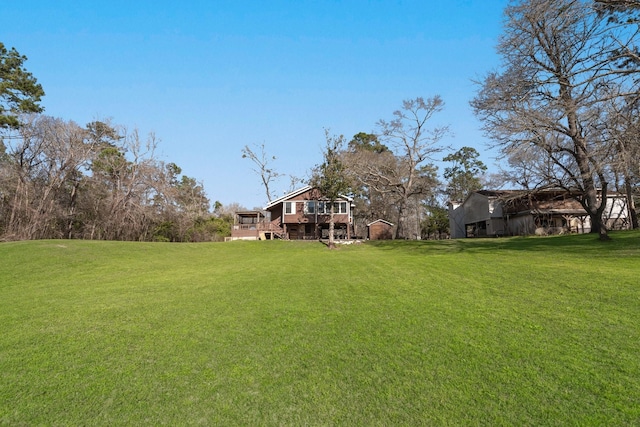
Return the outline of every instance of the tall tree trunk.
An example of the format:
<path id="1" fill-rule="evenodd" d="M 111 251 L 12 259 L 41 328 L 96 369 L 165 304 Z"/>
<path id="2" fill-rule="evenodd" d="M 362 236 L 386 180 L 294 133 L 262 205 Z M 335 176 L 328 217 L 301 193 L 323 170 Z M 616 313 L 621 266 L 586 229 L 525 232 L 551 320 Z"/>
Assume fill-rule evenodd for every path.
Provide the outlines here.
<path id="1" fill-rule="evenodd" d="M 334 203 L 332 200 L 331 205 L 330 211 L 329 232 L 329 240 L 328 245 L 329 249 L 334 249 L 335 247 L 334 228 L 335 230 L 334 213 Z"/>
<path id="2" fill-rule="evenodd" d="M 71 189 L 70 200 L 68 210 L 68 217 L 66 231 L 66 235 L 67 239 L 73 239 L 73 228 L 75 219 L 78 188 L 80 184 L 79 181 L 74 181 L 73 185 Z"/>
<path id="3" fill-rule="evenodd" d="M 397 225 L 395 233 L 395 239 L 399 239 L 403 237 L 404 231 L 404 223 L 403 218 L 404 214 L 405 204 L 401 201 L 398 206 Z"/>
<path id="4" fill-rule="evenodd" d="M 602 176 L 599 177 L 602 185 L 600 202 L 598 200 L 597 189 L 595 185 L 594 171 L 591 165 L 586 144 L 585 139 L 581 132 L 581 128 L 571 92 L 569 82 L 564 77 L 560 81 L 560 97 L 564 101 L 565 111 L 567 111 L 567 122 L 570 136 L 574 146 L 574 150 L 573 155 L 580 173 L 579 177 L 583 187 L 582 204 L 590 218 L 591 224 L 591 233 L 597 233 L 602 241 L 609 240 L 607 229 L 602 219 L 602 215 L 606 205 L 607 185 Z"/>
<path id="5" fill-rule="evenodd" d="M 591 228 L 590 233 L 598 234 L 600 240 L 605 241 L 610 239 L 606 225 L 602 219 L 603 212 L 606 206 L 607 194 L 606 183 L 601 190 L 601 196 L 600 201 L 598 201 L 597 192 L 591 181 L 591 185 L 587 189 L 585 196 L 582 203 L 589 216 L 591 223 Z"/>
<path id="6" fill-rule="evenodd" d="M 633 187 L 628 177 L 625 177 L 625 190 L 627 201 L 628 213 L 631 220 L 632 229 L 638 229 L 639 227 L 638 218 L 634 200 L 633 195 Z"/>

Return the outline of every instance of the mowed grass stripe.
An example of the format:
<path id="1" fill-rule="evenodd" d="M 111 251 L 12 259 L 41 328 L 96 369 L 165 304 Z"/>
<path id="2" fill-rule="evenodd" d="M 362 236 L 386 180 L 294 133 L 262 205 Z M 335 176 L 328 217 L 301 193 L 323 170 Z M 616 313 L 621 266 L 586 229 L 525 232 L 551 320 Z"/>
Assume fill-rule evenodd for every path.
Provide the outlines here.
<path id="1" fill-rule="evenodd" d="M 43 241 L 0 244 L 0 379 L 0 424 L 142 425 L 175 424 L 263 425 L 390 424 L 577 425 L 632 425 L 640 421 L 640 306 L 638 285 L 640 233 L 615 233 L 613 242 L 602 244 L 590 236 L 497 239 L 435 242 L 377 242 L 329 251 L 321 244 L 305 242 L 235 242 L 227 244 L 163 244 L 71 241 Z"/>

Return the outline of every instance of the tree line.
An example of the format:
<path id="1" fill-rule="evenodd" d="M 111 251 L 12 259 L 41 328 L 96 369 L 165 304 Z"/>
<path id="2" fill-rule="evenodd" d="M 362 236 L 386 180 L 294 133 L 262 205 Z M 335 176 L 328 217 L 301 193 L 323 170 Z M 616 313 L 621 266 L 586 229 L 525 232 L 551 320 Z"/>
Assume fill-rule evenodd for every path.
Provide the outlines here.
<path id="1" fill-rule="evenodd" d="M 161 162 L 155 155 L 157 142 L 153 134 L 143 136 L 135 129 L 131 131 L 106 121 L 97 121 L 81 126 L 74 122 L 44 115 L 39 104 L 44 92 L 40 84 L 24 67 L 25 58 L 14 49 L 8 50 L 0 42 L 0 240 L 63 238 L 151 241 L 203 241 L 220 240 L 229 235 L 233 216 L 217 201 L 213 210 L 202 185 L 193 178 L 186 176 L 176 164 Z"/>
<path id="2" fill-rule="evenodd" d="M 154 153 L 157 144 L 154 135 L 141 136 L 137 130 L 130 131 L 106 122 L 96 121 L 82 127 L 73 122 L 42 115 L 23 116 L 21 125 L 9 138 L 5 137 L 0 155 L 0 222 L 1 238 L 7 240 L 52 238 L 153 241 L 188 241 L 221 240 L 229 233 L 232 216 L 210 212 L 210 202 L 202 185 L 193 178 L 186 176 L 176 164 L 159 161 Z M 222 207 L 217 203 L 219 213 Z"/>

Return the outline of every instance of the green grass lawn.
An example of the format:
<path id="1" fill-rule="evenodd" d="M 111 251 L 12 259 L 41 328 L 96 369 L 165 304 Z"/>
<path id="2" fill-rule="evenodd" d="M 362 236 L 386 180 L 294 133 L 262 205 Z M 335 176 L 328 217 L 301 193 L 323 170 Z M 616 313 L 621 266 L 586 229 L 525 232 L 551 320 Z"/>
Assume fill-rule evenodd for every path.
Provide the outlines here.
<path id="1" fill-rule="evenodd" d="M 640 232 L 612 233 L 612 242 L 600 242 L 593 236 L 486 239 L 431 242 L 375 242 L 329 251 L 320 243 L 278 241 L 184 244 L 71 241 L 33 241 L 0 244 L 0 425 L 488 425 L 493 426 L 640 425 Z"/>

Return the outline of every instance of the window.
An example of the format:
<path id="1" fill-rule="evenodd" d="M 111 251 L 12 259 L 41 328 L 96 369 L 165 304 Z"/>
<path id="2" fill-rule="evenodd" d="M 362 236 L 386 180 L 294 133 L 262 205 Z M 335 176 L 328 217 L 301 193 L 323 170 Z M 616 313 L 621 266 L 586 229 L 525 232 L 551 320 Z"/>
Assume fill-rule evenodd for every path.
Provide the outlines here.
<path id="1" fill-rule="evenodd" d="M 284 214 L 295 214 L 295 202 L 284 202 Z"/>
<path id="2" fill-rule="evenodd" d="M 305 214 L 315 214 L 315 201 L 306 201 L 305 204 Z"/>
<path id="3" fill-rule="evenodd" d="M 334 202 L 334 214 L 347 214 L 347 202 Z M 323 214 L 330 214 L 330 203 L 324 202 L 318 202 L 318 213 Z"/>

